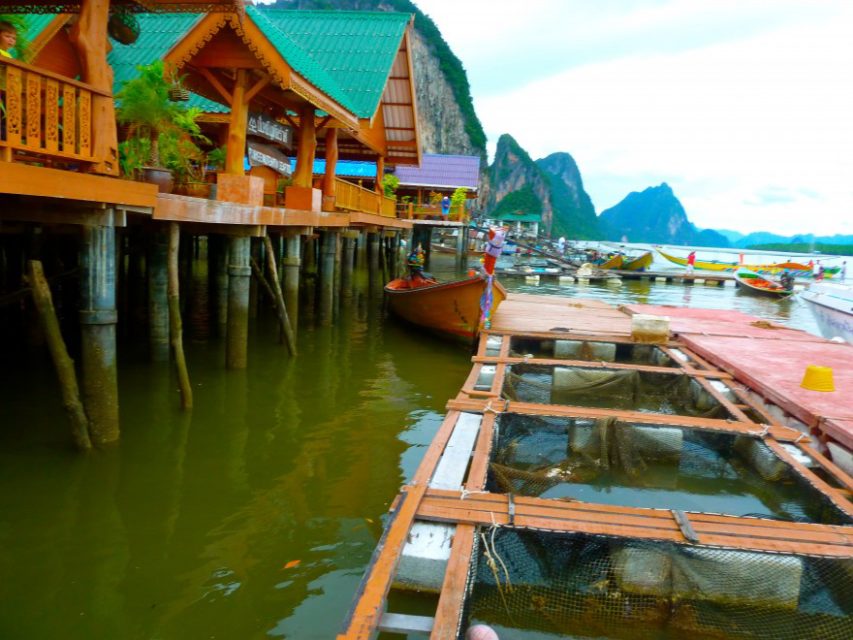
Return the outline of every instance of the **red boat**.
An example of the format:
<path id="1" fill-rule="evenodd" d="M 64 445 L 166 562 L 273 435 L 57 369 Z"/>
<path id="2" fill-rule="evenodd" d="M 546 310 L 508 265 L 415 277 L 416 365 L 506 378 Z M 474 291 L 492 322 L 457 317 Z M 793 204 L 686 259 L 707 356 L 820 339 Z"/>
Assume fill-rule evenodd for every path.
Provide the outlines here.
<path id="1" fill-rule="evenodd" d="M 481 304 L 488 280 L 480 275 L 467 279 L 442 283 L 430 278 L 398 278 L 388 283 L 384 288 L 390 309 L 397 316 L 411 323 L 438 333 L 468 340 L 477 336 L 481 327 Z M 492 314 L 506 297 L 506 290 L 496 279 L 492 278 L 491 301 L 490 311 Z"/>

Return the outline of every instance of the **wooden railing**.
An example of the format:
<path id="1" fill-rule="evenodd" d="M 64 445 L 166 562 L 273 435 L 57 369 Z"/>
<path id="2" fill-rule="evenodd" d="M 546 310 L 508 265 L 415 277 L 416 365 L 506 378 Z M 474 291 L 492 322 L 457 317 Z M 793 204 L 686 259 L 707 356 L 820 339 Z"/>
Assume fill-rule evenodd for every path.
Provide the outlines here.
<path id="1" fill-rule="evenodd" d="M 440 204 L 425 204 L 401 203 L 397 205 L 398 211 L 398 217 L 412 219 L 447 219 L 453 221 L 467 221 L 467 213 L 463 204 L 451 205 L 450 211 L 448 216 L 443 216 Z"/>
<path id="2" fill-rule="evenodd" d="M 3 106 L 0 112 L 0 159 L 7 161 L 22 159 L 50 165 L 74 163 L 94 163 L 102 160 L 93 156 L 93 97 L 97 95 L 113 98 L 110 93 L 103 92 L 83 83 L 13 60 L 0 57 L 0 86 Z"/>
<path id="3" fill-rule="evenodd" d="M 335 178 L 335 204 L 336 208 L 375 214 L 385 217 L 396 218 L 396 201 L 385 196 L 350 182 L 337 178 Z"/>

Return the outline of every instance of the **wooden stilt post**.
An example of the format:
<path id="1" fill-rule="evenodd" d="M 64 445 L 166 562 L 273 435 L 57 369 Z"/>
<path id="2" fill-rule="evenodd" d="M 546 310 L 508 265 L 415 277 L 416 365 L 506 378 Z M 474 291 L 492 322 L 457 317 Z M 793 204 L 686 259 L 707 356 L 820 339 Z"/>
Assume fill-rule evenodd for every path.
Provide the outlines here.
<path id="1" fill-rule="evenodd" d="M 39 316 L 59 380 L 63 403 L 71 424 L 74 441 L 80 449 L 89 450 L 92 446 L 89 434 L 89 424 L 80 397 L 74 363 L 70 357 L 60 331 L 58 319 L 55 312 L 49 287 L 44 275 L 41 261 L 29 260 L 29 279 L 32 290 L 34 303 Z"/>
<path id="2" fill-rule="evenodd" d="M 182 342 L 182 323 L 180 310 L 179 277 L 178 259 L 180 242 L 180 231 L 178 223 L 171 222 L 169 232 L 168 255 L 168 301 L 171 343 L 175 359 L 175 363 L 181 394 L 181 405 L 183 409 L 190 409 L 193 405 L 192 390 L 189 379 Z"/>
<path id="3" fill-rule="evenodd" d="M 115 228 L 111 223 L 107 225 L 84 226 L 81 256 L 80 303 L 82 392 L 86 413 L 89 419 L 90 437 L 95 447 L 119 440 L 119 406 L 117 381 L 116 330 L 117 317 L 116 304 Z"/>
<path id="4" fill-rule="evenodd" d="M 284 337 L 291 355 L 296 355 L 296 347 L 295 338 L 286 307 L 278 277 L 278 271 L 274 252 L 272 242 L 268 235 L 265 235 L 263 239 L 265 245 L 267 258 L 267 266 L 274 295 L 274 301 L 276 305 Z"/>

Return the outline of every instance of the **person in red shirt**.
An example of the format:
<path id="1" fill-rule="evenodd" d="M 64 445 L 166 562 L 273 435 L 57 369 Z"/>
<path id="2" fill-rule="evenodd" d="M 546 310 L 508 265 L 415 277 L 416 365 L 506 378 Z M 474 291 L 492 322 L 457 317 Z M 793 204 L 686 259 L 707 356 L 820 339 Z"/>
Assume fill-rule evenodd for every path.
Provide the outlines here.
<path id="1" fill-rule="evenodd" d="M 691 251 L 687 259 L 687 264 L 686 273 L 691 274 L 693 273 L 696 257 L 696 251 Z"/>

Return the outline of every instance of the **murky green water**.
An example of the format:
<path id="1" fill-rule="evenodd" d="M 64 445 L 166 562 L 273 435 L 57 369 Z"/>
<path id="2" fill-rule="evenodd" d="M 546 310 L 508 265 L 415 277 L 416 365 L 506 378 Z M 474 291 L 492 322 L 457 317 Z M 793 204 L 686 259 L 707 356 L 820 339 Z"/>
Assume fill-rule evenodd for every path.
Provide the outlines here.
<path id="1" fill-rule="evenodd" d="M 252 328 L 248 372 L 225 371 L 223 344 L 198 324 L 188 323 L 187 353 L 196 406 L 189 415 L 179 411 L 177 385 L 169 366 L 147 362 L 143 338 L 120 347 L 121 445 L 86 457 L 73 451 L 52 368 L 43 352 L 18 348 L 19 339 L 3 341 L 0 387 L 0 638 L 158 638 L 331 638 L 338 631 L 381 532 L 383 518 L 400 485 L 411 475 L 442 419 L 446 401 L 456 393 L 470 369 L 468 349 L 409 331 L 382 316 L 381 299 L 362 282 L 355 297 L 344 300 L 335 327 L 301 327 L 298 340 L 299 356 L 292 360 L 276 342 L 274 323 L 266 314 Z M 626 283 L 622 288 L 553 289 L 555 293 L 655 303 L 736 308 L 812 329 L 794 300 L 765 309 L 741 306 L 734 290 Z M 530 289 L 510 281 L 510 288 Z M 449 270 L 432 267 L 441 276 Z"/>

